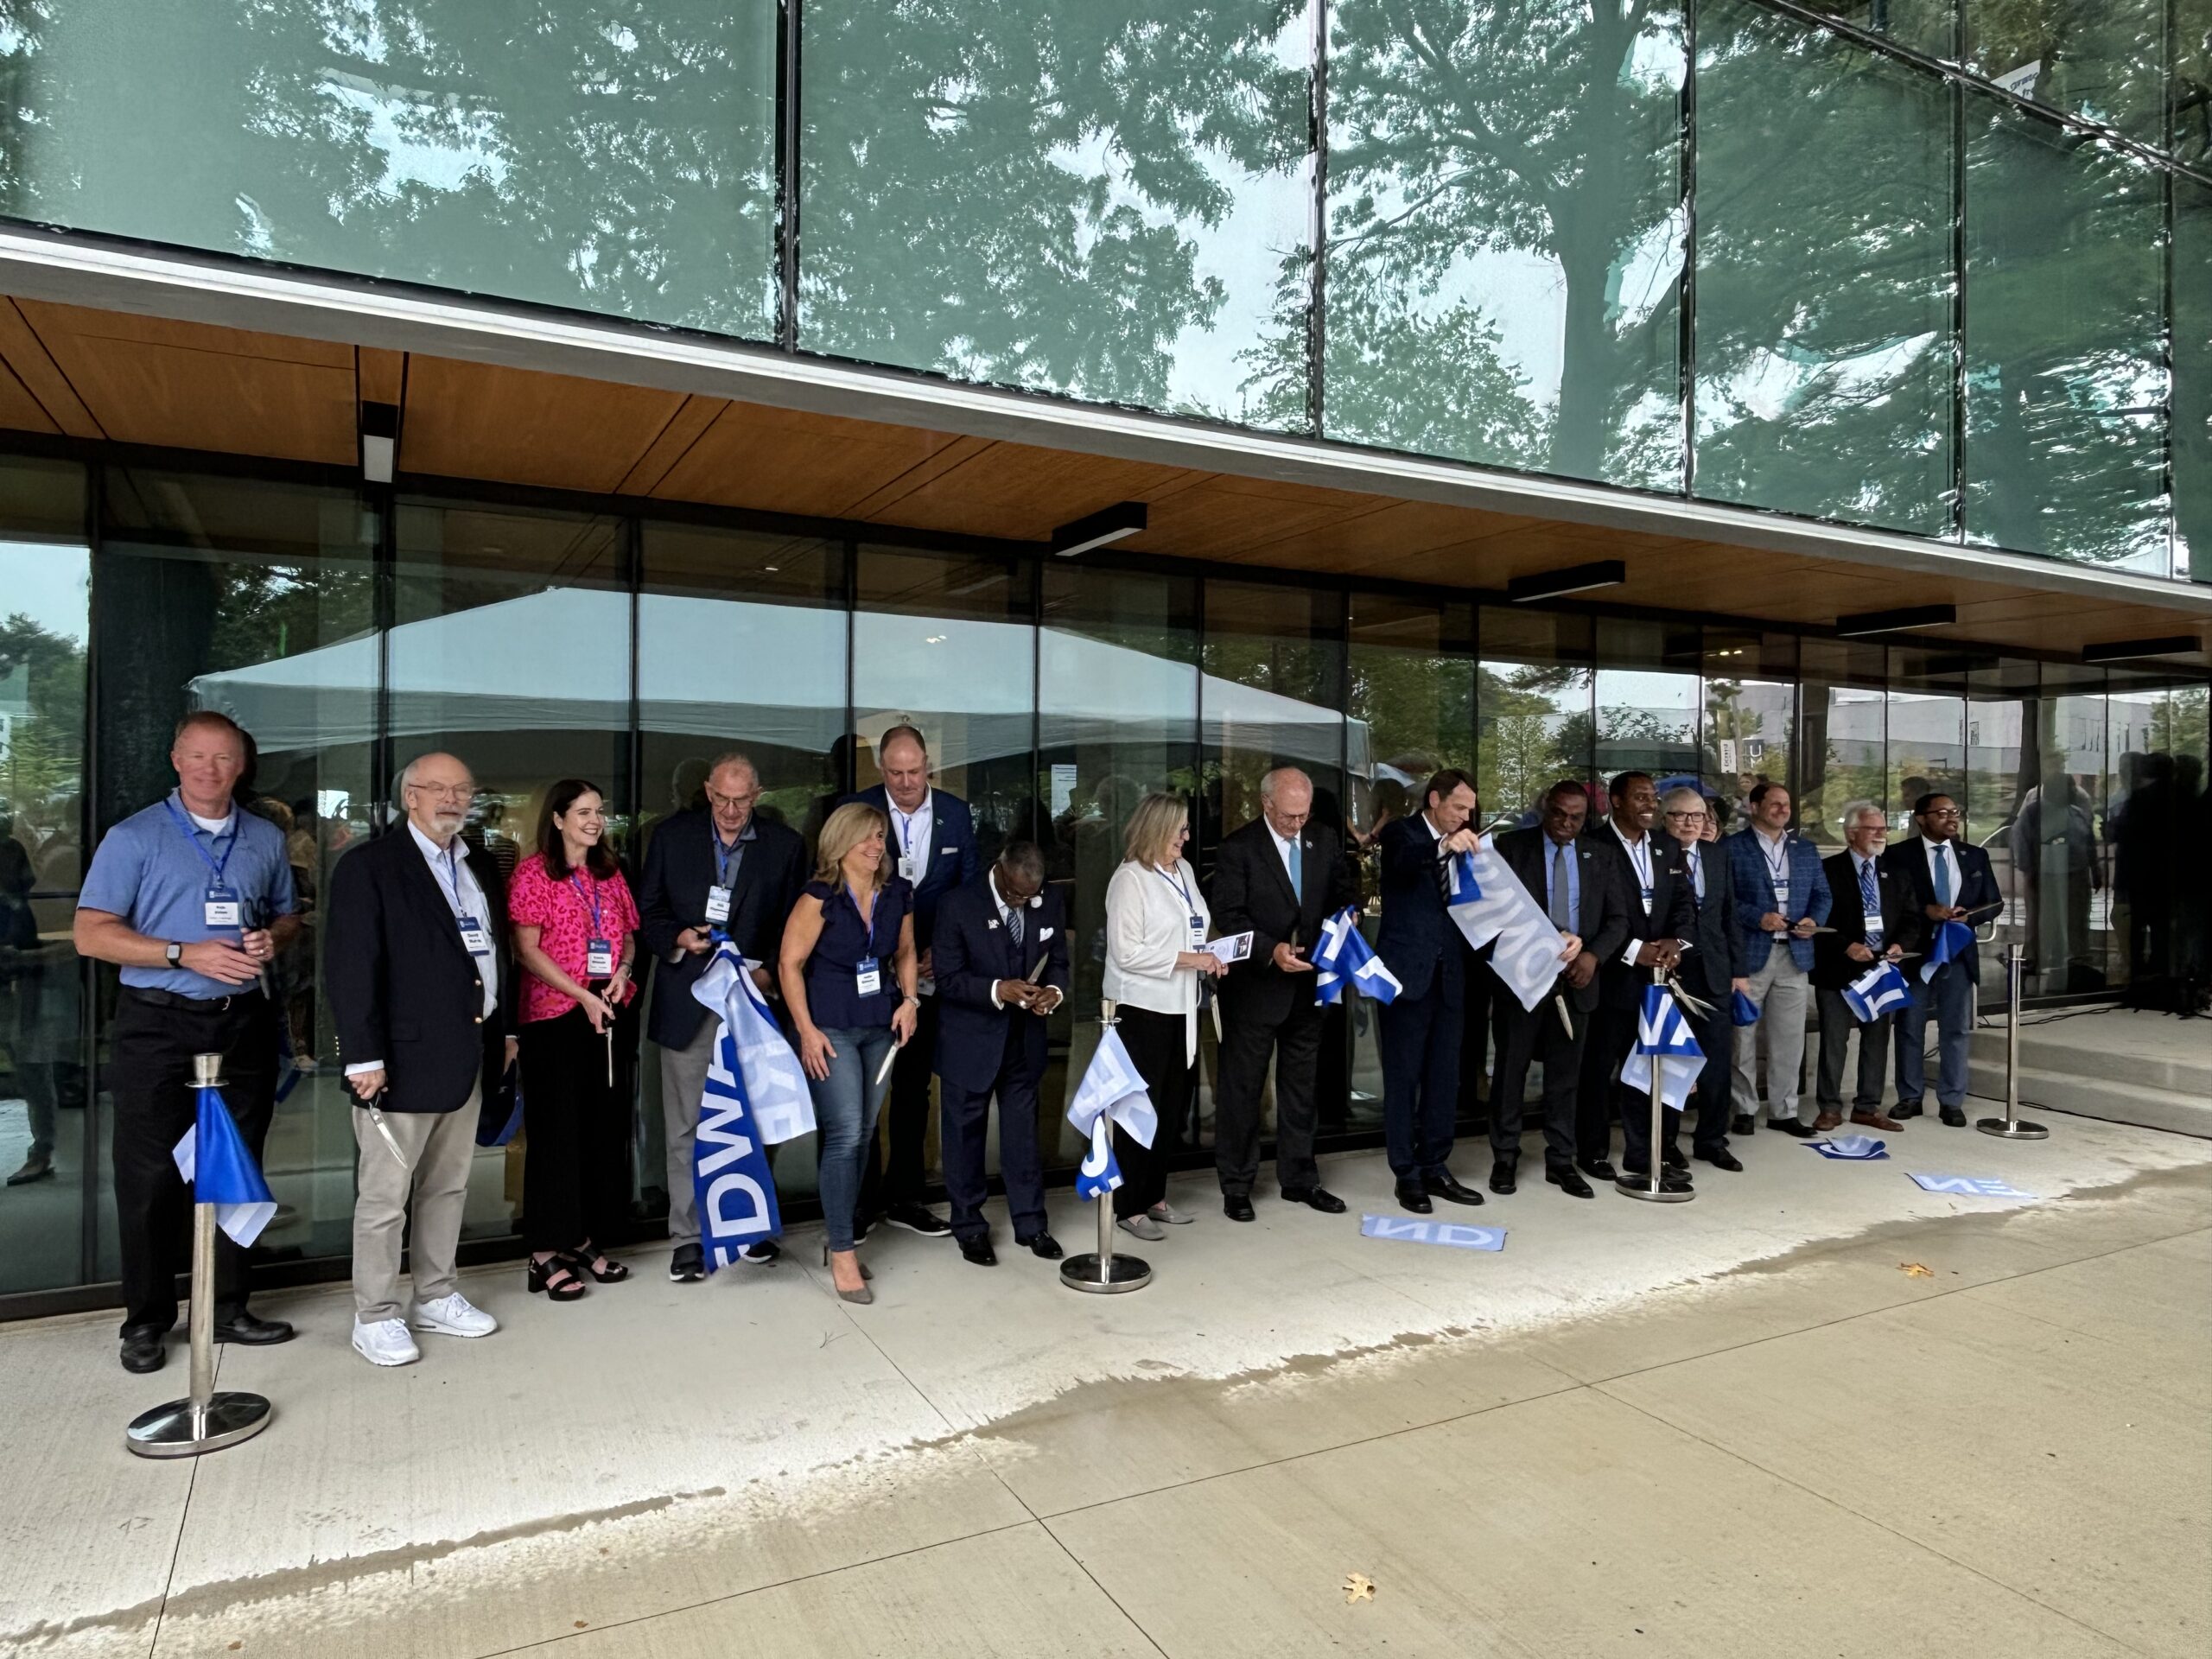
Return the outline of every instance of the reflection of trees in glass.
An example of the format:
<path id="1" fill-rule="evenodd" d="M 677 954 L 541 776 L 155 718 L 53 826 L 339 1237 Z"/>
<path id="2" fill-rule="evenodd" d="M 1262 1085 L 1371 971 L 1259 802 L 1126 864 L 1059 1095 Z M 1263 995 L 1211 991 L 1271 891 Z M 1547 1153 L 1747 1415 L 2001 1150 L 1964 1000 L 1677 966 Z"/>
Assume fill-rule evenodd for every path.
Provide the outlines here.
<path id="1" fill-rule="evenodd" d="M 219 592 L 209 645 L 210 663 L 223 669 L 238 668 L 295 655 L 369 630 L 373 625 L 371 575 L 365 562 L 334 560 L 313 564 L 292 565 L 238 562 L 213 566 Z"/>
<path id="2" fill-rule="evenodd" d="M 1485 666 L 1479 668 L 1477 695 L 1481 722 L 1477 773 L 1478 791 L 1485 817 L 1532 813 L 1546 788 L 1563 778 L 1583 779 L 1588 774 L 1592 750 L 1592 721 L 1588 705 L 1589 679 L 1586 670 L 1546 665 Z"/>
<path id="3" fill-rule="evenodd" d="M 76 832 L 76 798 L 81 787 L 85 713 L 86 659 L 82 643 L 49 630 L 20 612 L 0 620 L 0 696 L 22 695 L 24 717 L 12 723 L 0 791 L 19 827 L 40 841 L 59 831 Z"/>
<path id="4" fill-rule="evenodd" d="M 2042 104 L 2110 125 L 2148 143 L 2161 142 L 2166 89 L 2168 0 L 1960 0 L 1967 13 L 1967 60 L 1977 71 Z"/>
<path id="5" fill-rule="evenodd" d="M 2177 574 L 2212 582 L 2212 189 L 2177 177 L 2173 181 L 2171 277 L 2173 382 L 2172 459 L 2177 537 Z"/>

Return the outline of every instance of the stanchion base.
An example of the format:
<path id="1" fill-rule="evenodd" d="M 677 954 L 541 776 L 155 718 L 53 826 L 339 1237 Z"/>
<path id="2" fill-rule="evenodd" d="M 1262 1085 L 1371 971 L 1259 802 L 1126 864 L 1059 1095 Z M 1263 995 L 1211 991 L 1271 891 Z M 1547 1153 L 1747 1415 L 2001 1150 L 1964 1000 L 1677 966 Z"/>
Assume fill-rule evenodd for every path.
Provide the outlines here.
<path id="1" fill-rule="evenodd" d="M 1688 1187 L 1653 1189 L 1648 1179 L 1623 1176 L 1615 1182 L 1615 1188 L 1621 1195 L 1649 1202 L 1673 1204 L 1690 1201 L 1697 1196 L 1694 1188 Z"/>
<path id="2" fill-rule="evenodd" d="M 1117 1251 L 1106 1261 L 1106 1273 L 1101 1276 L 1099 1254 L 1093 1252 L 1070 1256 L 1063 1262 L 1059 1274 L 1065 1287 L 1092 1294 L 1116 1294 L 1135 1290 L 1149 1283 L 1152 1274 L 1147 1262 Z"/>
<path id="3" fill-rule="evenodd" d="M 126 1431 L 126 1444 L 130 1452 L 150 1458 L 175 1458 L 194 1456 L 233 1446 L 252 1437 L 266 1427 L 271 1417 L 271 1405 L 264 1396 L 245 1392 L 217 1392 L 213 1395 L 204 1414 L 196 1424 L 193 1402 L 188 1398 L 171 1402 L 150 1409 L 132 1421 Z"/>
<path id="4" fill-rule="evenodd" d="M 2025 1121 L 2009 1121 L 2000 1118 L 1986 1118 L 1977 1121 L 1975 1127 L 1981 1133 L 2008 1140 L 2039 1141 L 2048 1139 L 2050 1132 L 2045 1126 Z"/>

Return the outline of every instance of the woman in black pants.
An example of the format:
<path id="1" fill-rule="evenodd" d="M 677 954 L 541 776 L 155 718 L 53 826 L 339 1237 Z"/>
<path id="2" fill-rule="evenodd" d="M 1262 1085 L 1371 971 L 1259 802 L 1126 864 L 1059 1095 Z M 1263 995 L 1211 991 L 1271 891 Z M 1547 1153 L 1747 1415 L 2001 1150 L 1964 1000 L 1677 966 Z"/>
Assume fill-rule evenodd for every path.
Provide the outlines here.
<path id="1" fill-rule="evenodd" d="M 627 1215 L 630 1097 L 616 1081 L 625 1075 L 626 1050 L 614 1027 L 637 990 L 632 978 L 639 915 L 620 865 L 606 845 L 603 796 L 582 779 L 563 779 L 547 792 L 534 853 L 518 866 L 510 882 L 509 909 L 520 981 L 519 1062 L 524 1099 L 524 1231 L 531 1255 L 526 1285 L 563 1302 L 585 1294 L 584 1273 L 605 1284 L 628 1277 L 627 1267 L 606 1256 L 601 1247 Z"/>
<path id="2" fill-rule="evenodd" d="M 1102 994 L 1116 1004 L 1119 1034 L 1152 1099 L 1159 1123 L 1152 1148 L 1140 1147 L 1116 1125 L 1112 1145 L 1124 1182 L 1112 1195 L 1122 1228 L 1147 1242 L 1163 1238 L 1163 1225 L 1187 1224 L 1192 1218 L 1166 1203 L 1167 1159 L 1182 1137 L 1193 1096 L 1200 980 L 1224 973 L 1225 965 L 1203 948 L 1211 923 L 1193 868 L 1180 854 L 1189 837 L 1188 808 L 1179 795 L 1153 792 L 1138 804 L 1127 829 L 1124 861 L 1109 880 L 1106 894 L 1107 951 Z"/>

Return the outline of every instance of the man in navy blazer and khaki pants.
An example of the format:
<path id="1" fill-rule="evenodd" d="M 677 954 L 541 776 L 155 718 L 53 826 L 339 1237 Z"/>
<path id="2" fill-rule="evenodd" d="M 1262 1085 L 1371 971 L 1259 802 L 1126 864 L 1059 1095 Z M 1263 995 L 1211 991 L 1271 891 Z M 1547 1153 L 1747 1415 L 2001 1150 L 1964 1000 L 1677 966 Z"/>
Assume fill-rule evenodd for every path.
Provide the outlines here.
<path id="1" fill-rule="evenodd" d="M 891 1224 L 928 1236 L 947 1236 L 952 1230 L 921 1201 L 925 1183 L 925 1154 L 938 1021 L 933 981 L 932 948 L 938 910 L 944 897 L 976 880 L 980 863 L 970 811 L 965 801 L 930 785 L 931 764 L 923 734 L 915 728 L 903 723 L 887 728 L 875 747 L 883 782 L 850 797 L 884 813 L 890 825 L 887 850 L 914 889 L 914 936 L 923 995 L 916 1033 L 896 1054 L 888 1105 L 889 1148 L 882 1162 L 872 1141 L 860 1206 L 862 1219 L 880 1212 Z"/>

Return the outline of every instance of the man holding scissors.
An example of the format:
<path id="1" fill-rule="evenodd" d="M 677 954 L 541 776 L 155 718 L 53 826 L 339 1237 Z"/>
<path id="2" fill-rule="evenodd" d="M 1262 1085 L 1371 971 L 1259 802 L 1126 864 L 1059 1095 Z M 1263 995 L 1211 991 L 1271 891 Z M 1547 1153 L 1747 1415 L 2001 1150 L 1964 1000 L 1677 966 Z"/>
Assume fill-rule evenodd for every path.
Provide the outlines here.
<path id="1" fill-rule="evenodd" d="M 197 1118 L 192 1057 L 212 1052 L 224 1056 L 225 1100 L 257 1162 L 274 1111 L 279 1011 L 267 990 L 267 968 L 298 932 L 297 904 L 283 832 L 269 821 L 238 810 L 232 793 L 246 766 L 246 734 L 224 715 L 200 711 L 178 723 L 170 757 L 179 784 L 165 798 L 115 825 L 101 841 L 83 882 L 73 929 L 80 954 L 120 966 L 122 987 L 112 1028 L 113 1166 L 124 1306 L 120 1357 L 124 1369 L 139 1374 L 160 1369 L 176 1314 L 175 1291 L 190 1198 L 178 1174 L 172 1149 Z M 217 1238 L 214 1338 L 257 1345 L 290 1340 L 294 1328 L 248 1313 L 245 1252 L 223 1236 Z"/>

